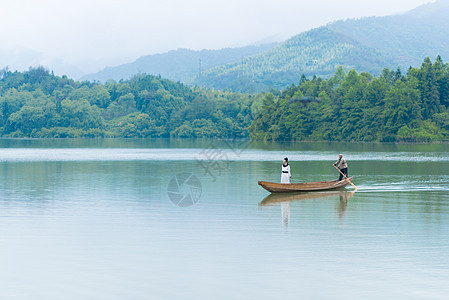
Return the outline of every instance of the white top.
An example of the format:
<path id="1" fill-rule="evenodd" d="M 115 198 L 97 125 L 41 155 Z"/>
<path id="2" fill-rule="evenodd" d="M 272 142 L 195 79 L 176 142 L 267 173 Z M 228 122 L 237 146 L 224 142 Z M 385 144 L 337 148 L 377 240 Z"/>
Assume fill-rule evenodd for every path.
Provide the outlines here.
<path id="1" fill-rule="evenodd" d="M 290 169 L 290 165 L 287 165 L 286 168 L 283 164 L 282 166 L 282 172 L 284 175 L 284 172 L 288 172 L 288 176 L 291 177 Z"/>
<path id="2" fill-rule="evenodd" d="M 344 158 L 340 158 L 342 159 L 339 159 L 335 162 L 336 166 L 340 169 L 344 169 L 348 167 L 347 164 L 346 160 Z"/>

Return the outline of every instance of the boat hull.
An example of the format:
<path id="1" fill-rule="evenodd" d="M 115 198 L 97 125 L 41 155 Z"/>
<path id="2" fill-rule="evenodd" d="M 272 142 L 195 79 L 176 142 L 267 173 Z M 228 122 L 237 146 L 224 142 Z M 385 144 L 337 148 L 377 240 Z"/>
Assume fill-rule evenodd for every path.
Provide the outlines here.
<path id="1" fill-rule="evenodd" d="M 315 182 L 303 183 L 277 183 L 262 181 L 258 181 L 258 184 L 268 191 L 272 193 L 281 193 L 302 192 L 321 191 L 341 189 L 345 188 L 349 184 L 348 180 L 337 181 L 339 180 L 334 180 L 332 181 Z M 352 180 L 352 176 L 349 180 Z"/>

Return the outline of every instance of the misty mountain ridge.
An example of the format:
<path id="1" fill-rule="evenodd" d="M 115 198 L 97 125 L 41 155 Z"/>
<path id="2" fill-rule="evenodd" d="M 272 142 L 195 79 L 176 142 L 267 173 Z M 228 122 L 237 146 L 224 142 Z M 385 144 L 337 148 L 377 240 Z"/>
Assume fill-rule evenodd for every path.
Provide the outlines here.
<path id="1" fill-rule="evenodd" d="M 354 69 L 360 72 L 369 72 L 374 75 L 378 74 L 386 67 L 392 69 L 399 67 L 405 72 L 409 66 L 420 65 L 424 57 L 449 56 L 449 0 L 439 1 L 423 5 L 402 14 L 380 17 L 369 17 L 336 21 L 320 27 L 299 34 L 281 43 L 271 42 L 279 37 L 272 37 L 251 46 L 216 50 L 200 50 L 180 49 L 158 54 L 143 56 L 133 62 L 106 68 L 96 73 L 85 75 L 82 70 L 60 59 L 54 58 L 39 52 L 25 49 L 13 50 L 0 47 L 0 67 L 8 66 L 13 70 L 26 70 L 31 66 L 45 66 L 58 75 L 67 75 L 71 78 L 83 80 L 105 82 L 110 79 L 117 81 L 131 78 L 137 74 L 146 73 L 185 83 L 209 88 L 248 92 L 257 92 L 269 90 L 273 88 L 281 89 L 298 82 L 302 74 L 310 77 L 315 75 L 325 78 L 330 77 L 340 65 L 346 70 Z"/>
<path id="2" fill-rule="evenodd" d="M 164 78 L 183 82 L 189 84 L 193 83 L 193 79 L 202 71 L 221 65 L 240 60 L 247 57 L 260 53 L 275 46 L 277 43 L 268 43 L 235 48 L 225 48 L 217 50 L 194 50 L 182 48 L 164 53 L 144 56 L 140 57 L 134 62 L 113 67 L 108 67 L 96 73 L 83 76 L 80 80 L 96 81 L 105 82 L 111 79 L 116 81 L 129 79 L 137 74 L 146 73 L 146 74 L 159 75 Z"/>
<path id="3" fill-rule="evenodd" d="M 224 89 L 229 89 L 233 91 L 254 92 L 265 91 L 274 88 L 282 89 L 292 84 L 297 84 L 302 74 L 327 78 L 331 76 L 339 66 L 343 66 L 345 70 L 354 69 L 360 72 L 368 72 L 376 76 L 386 67 L 392 69 L 399 67 L 405 72 L 410 66 L 418 66 L 426 56 L 433 58 L 439 55 L 449 57 L 449 1 L 440 1 L 423 5 L 403 14 L 381 17 L 370 17 L 333 22 L 327 25 L 299 34 L 271 49 L 238 62 L 216 67 L 204 72 L 201 77 L 196 77 L 195 84 L 209 88 Z"/>
<path id="4" fill-rule="evenodd" d="M 383 17 L 371 17 L 354 20 L 338 21 L 328 25 L 329 28 L 359 41 L 365 45 L 381 51 L 384 55 L 392 58 L 393 62 L 401 66 L 406 66 L 420 64 L 423 58 L 429 56 L 434 58 L 438 55 L 443 55 L 447 53 L 449 48 L 449 5 L 449 1 L 440 1 L 423 5 L 408 12 L 403 14 Z"/>

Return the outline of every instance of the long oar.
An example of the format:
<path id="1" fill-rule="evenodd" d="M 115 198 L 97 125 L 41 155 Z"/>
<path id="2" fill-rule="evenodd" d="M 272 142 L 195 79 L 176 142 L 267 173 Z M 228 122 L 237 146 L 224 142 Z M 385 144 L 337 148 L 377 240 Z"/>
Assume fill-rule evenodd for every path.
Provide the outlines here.
<path id="1" fill-rule="evenodd" d="M 341 170 L 334 165 L 333 165 L 346 179 L 354 188 L 356 191 L 357 189 L 357 188 L 348 178 L 345 174 L 341 172 Z"/>

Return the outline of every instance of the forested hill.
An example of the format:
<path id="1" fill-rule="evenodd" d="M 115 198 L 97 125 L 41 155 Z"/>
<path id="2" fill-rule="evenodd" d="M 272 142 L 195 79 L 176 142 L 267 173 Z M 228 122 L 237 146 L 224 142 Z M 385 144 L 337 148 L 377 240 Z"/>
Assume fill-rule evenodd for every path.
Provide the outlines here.
<path id="1" fill-rule="evenodd" d="M 399 142 L 420 142 L 449 141 L 449 64 L 445 64 L 439 56 L 434 63 L 428 57 L 419 68 L 410 68 L 406 75 L 398 71 L 383 70 L 379 77 L 374 77 L 368 73 L 357 73 L 354 69 L 347 73 L 341 68 L 329 79 L 316 78 L 309 80 L 303 77 L 299 85 L 294 85 L 284 91 L 282 95 L 276 96 L 270 93 L 265 95 L 260 106 L 260 112 L 255 119 L 249 129 L 252 138 L 258 140 L 307 140 L 330 141 Z"/>
<path id="2" fill-rule="evenodd" d="M 149 75 L 138 75 L 128 81 L 101 83 L 79 82 L 63 77 L 54 76 L 43 68 L 31 69 L 27 72 L 0 72 L 0 137 L 123 137 L 127 138 L 172 137 L 251 138 L 257 140 L 307 140 L 330 141 L 405 142 L 422 142 L 449 141 L 449 65 L 439 57 L 433 62 L 427 57 L 419 68 L 411 68 L 404 75 L 398 70 L 384 69 L 379 77 L 375 77 L 368 73 L 357 73 L 354 69 L 346 72 L 340 67 L 334 75 L 328 79 L 316 77 L 310 80 L 302 75 L 299 85 L 293 85 L 281 92 L 253 95 L 192 89 L 180 83 Z"/>
<path id="3" fill-rule="evenodd" d="M 251 106 L 253 102 L 252 97 L 239 94 L 193 90 L 182 84 L 150 75 L 138 75 L 130 80 L 117 83 L 112 81 L 105 84 L 73 81 L 65 76 L 61 77 L 52 75 L 42 67 L 23 72 L 0 71 L 0 137 L 54 137 L 58 138 L 73 137 L 132 137 L 136 138 L 155 137 L 194 137 L 239 138 L 248 136 L 247 129 L 252 120 Z"/>
<path id="4" fill-rule="evenodd" d="M 386 67 L 394 69 L 398 67 L 406 71 L 410 66 L 418 66 L 424 57 L 446 56 L 449 48 L 449 2 L 444 0 L 439 1 L 421 6 L 404 14 L 384 17 L 375 17 L 335 22 L 323 27 L 311 30 L 293 37 L 274 48 L 257 55 L 249 57 L 241 61 L 213 68 L 205 72 L 195 81 L 198 85 L 210 88 L 249 92 L 267 91 L 273 88 L 280 89 L 287 88 L 291 83 L 298 84 L 300 75 L 315 76 L 329 78 L 335 71 L 338 66 L 342 66 L 347 71 L 352 69 L 377 75 Z"/>
<path id="5" fill-rule="evenodd" d="M 346 69 L 356 68 L 378 75 L 384 67 L 395 67 L 393 61 L 374 49 L 365 46 L 356 40 L 326 27 L 321 27 L 301 34 L 261 54 L 247 58 L 240 62 L 217 67 L 203 73 L 203 77 L 197 80 L 198 85 L 211 88 L 255 93 L 272 89 L 282 89 L 294 83 L 298 83 L 301 75 L 328 77 L 332 75 L 338 67 L 342 66 Z"/>
<path id="6" fill-rule="evenodd" d="M 87 75 L 81 78 L 81 80 L 96 81 L 105 82 L 111 79 L 116 81 L 129 79 L 138 74 L 144 73 L 148 74 L 159 75 L 165 78 L 186 83 L 192 83 L 194 79 L 200 72 L 200 60 L 201 62 L 201 70 L 207 70 L 213 67 L 241 60 L 243 58 L 251 56 L 262 52 L 275 46 L 275 43 L 268 43 L 263 45 L 232 48 L 226 48 L 218 50 L 204 50 L 198 51 L 187 49 L 181 49 L 170 51 L 166 53 L 151 55 L 141 57 L 134 62 L 113 67 L 106 68 L 96 73 Z"/>

